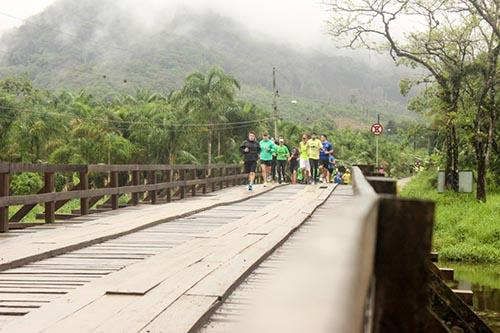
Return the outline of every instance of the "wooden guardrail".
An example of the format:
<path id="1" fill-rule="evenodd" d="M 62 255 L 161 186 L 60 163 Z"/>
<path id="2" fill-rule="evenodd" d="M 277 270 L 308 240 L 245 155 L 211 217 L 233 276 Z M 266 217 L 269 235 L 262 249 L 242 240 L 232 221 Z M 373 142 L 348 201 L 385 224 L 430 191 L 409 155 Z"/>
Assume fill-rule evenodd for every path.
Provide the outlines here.
<path id="1" fill-rule="evenodd" d="M 53 223 L 56 218 L 56 211 L 71 200 L 80 199 L 79 216 L 88 215 L 92 207 L 105 197 L 109 196 L 107 203 L 111 209 L 119 209 L 119 197 L 124 194 L 131 194 L 130 205 L 137 205 L 141 201 L 156 204 L 159 200 L 169 202 L 175 197 L 184 198 L 189 194 L 193 196 L 199 191 L 203 193 L 230 186 L 241 184 L 246 177 L 240 164 L 221 165 L 73 165 L 28 164 L 4 163 L 0 162 L 0 232 L 6 232 L 10 227 L 14 227 L 38 204 L 44 204 L 44 218 L 46 223 Z M 10 196 L 10 180 L 13 174 L 25 173 L 26 171 L 43 175 L 44 185 L 37 194 Z M 55 174 L 61 174 L 76 174 L 80 182 L 68 190 L 57 192 L 55 185 Z M 99 174 L 107 180 L 107 187 L 97 188 L 89 180 L 91 175 Z M 9 218 L 9 206 L 23 205 L 13 216 Z"/>
<path id="2" fill-rule="evenodd" d="M 439 278 L 439 271 L 431 261 L 431 244 L 435 205 L 433 202 L 400 198 L 396 196 L 397 189 L 396 181 L 386 177 L 373 176 L 376 172 L 367 165 L 362 168 L 353 167 L 353 187 L 355 195 L 372 200 L 374 192 L 378 198 L 376 228 L 376 242 L 372 272 L 372 285 L 365 302 L 366 310 L 364 318 L 365 332 L 385 333 L 416 332 L 446 333 L 451 332 L 472 332 L 492 333 L 492 330 Z"/>

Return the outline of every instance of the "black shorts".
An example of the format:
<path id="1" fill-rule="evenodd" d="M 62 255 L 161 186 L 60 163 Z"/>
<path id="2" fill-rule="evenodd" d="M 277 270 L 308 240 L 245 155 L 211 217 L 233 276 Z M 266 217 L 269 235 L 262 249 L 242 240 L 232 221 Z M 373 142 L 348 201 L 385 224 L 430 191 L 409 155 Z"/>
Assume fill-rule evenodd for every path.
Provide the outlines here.
<path id="1" fill-rule="evenodd" d="M 265 165 L 266 166 L 272 166 L 273 162 L 273 160 L 261 160 L 261 164 Z"/>
<path id="2" fill-rule="evenodd" d="M 294 159 L 290 160 L 290 172 L 292 173 L 296 171 L 297 171 L 298 167 L 299 167 L 299 163 L 298 159 Z"/>
<path id="3" fill-rule="evenodd" d="M 320 160 L 320 166 L 324 167 L 324 168 L 328 169 L 330 168 L 330 164 L 329 160 Z"/>
<path id="4" fill-rule="evenodd" d="M 257 165 L 257 161 L 245 161 L 244 164 L 244 172 L 247 173 L 255 173 L 256 171 Z"/>
<path id="5" fill-rule="evenodd" d="M 309 161 L 311 169 L 317 169 L 319 166 L 319 160 L 315 159 L 309 159 Z"/>

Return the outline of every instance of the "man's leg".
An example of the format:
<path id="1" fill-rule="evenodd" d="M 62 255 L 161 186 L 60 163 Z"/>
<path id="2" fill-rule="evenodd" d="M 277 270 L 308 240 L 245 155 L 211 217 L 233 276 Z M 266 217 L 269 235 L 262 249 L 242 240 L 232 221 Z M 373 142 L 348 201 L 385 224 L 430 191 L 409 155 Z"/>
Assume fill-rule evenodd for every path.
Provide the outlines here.
<path id="1" fill-rule="evenodd" d="M 323 164 L 323 177 L 324 183 L 329 183 L 329 174 L 328 167 L 327 163 L 326 163 L 322 161 L 321 163 Z"/>
<path id="2" fill-rule="evenodd" d="M 315 181 L 316 183 L 319 179 L 319 160 L 314 160 L 315 162 L 315 172 L 316 174 Z"/>
<path id="3" fill-rule="evenodd" d="M 284 168 L 285 164 L 283 163 L 286 161 L 280 161 L 282 160 L 278 161 L 278 175 L 279 179 L 278 180 L 280 183 L 284 181 L 285 179 L 285 172 Z"/>
<path id="4" fill-rule="evenodd" d="M 311 182 L 314 182 L 315 180 L 315 172 L 314 161 L 313 159 L 309 159 L 310 168 L 311 174 Z"/>
<path id="5" fill-rule="evenodd" d="M 315 183 L 317 183 L 318 179 L 318 160 L 312 159 L 310 160 L 312 171 L 312 181 Z"/>
<path id="6" fill-rule="evenodd" d="M 276 159 L 273 158 L 272 163 L 270 168 L 271 168 L 270 174 L 271 174 L 272 181 L 275 181 L 276 179 L 276 171 L 277 171 L 276 169 L 277 163 Z"/>
<path id="7" fill-rule="evenodd" d="M 263 181 L 264 186 L 266 185 L 267 181 L 267 165 L 263 162 L 262 161 L 261 168 L 261 169 Z"/>

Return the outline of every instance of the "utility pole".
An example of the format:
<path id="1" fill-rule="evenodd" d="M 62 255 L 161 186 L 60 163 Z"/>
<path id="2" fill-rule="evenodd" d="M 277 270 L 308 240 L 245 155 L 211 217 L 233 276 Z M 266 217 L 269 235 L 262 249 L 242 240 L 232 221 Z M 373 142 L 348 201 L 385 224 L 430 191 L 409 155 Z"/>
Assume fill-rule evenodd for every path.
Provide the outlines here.
<path id="1" fill-rule="evenodd" d="M 276 87 L 276 69 L 277 68 L 273 67 L 273 103 L 272 103 L 274 122 L 274 137 L 276 141 L 278 138 L 278 130 L 277 125 L 278 115 L 278 111 L 277 98 L 280 96 Z"/>
<path id="2" fill-rule="evenodd" d="M 379 169 L 379 137 L 377 134 L 376 139 L 376 163 L 377 173 Z M 378 114 L 377 117 L 377 124 L 380 124 L 380 114 Z"/>

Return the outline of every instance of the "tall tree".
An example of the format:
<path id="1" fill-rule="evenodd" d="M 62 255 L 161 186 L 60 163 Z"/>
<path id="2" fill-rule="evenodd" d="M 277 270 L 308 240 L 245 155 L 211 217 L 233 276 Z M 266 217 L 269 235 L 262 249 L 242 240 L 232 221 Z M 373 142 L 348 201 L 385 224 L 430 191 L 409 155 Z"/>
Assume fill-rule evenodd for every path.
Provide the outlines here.
<path id="1" fill-rule="evenodd" d="M 188 76 L 185 81 L 184 86 L 181 92 L 181 97 L 185 107 L 189 112 L 193 114 L 193 118 L 206 123 L 208 132 L 207 139 L 207 144 L 208 164 L 212 164 L 212 145 L 215 131 L 219 130 L 218 123 L 227 121 L 224 115 L 225 106 L 234 101 L 236 90 L 240 88 L 239 82 L 233 77 L 227 74 L 220 68 L 214 67 L 208 71 L 206 75 L 202 73 L 196 72 Z"/>
<path id="2" fill-rule="evenodd" d="M 429 72 L 429 77 L 424 78 L 419 82 L 427 82 L 431 78 L 440 86 L 440 98 L 443 102 L 443 127 L 446 131 L 445 143 L 446 157 L 446 184 L 450 188 L 458 192 L 458 143 L 456 117 L 461 90 L 465 63 L 465 55 L 469 46 L 470 31 L 454 29 L 455 24 L 449 15 L 449 1 L 445 0 L 434 1 L 428 0 L 352 0 L 346 1 L 334 0 L 329 2 L 333 15 L 330 21 L 331 32 L 333 36 L 347 39 L 347 46 L 353 48 L 360 47 L 378 51 L 388 51 L 393 60 L 399 64 L 403 64 L 413 67 L 420 66 Z M 405 34 L 403 38 L 399 38 L 401 26 L 400 21 L 410 19 L 424 27 L 419 31 L 415 31 Z"/>
<path id="3" fill-rule="evenodd" d="M 500 51 L 500 3 L 496 1 L 472 0 L 459 0 L 456 12 L 467 14 L 467 19 L 475 21 L 475 36 L 473 45 L 470 49 L 468 55 L 470 63 L 467 69 L 467 76 L 464 81 L 465 91 L 463 106 L 473 125 L 471 126 L 472 132 L 470 136 L 476 157 L 477 179 L 477 185 L 476 196 L 478 200 L 486 201 L 486 175 L 490 162 L 495 139 L 495 133 L 498 129 L 498 110 L 500 106 L 499 93 L 497 89 L 500 79 L 499 55 Z"/>

